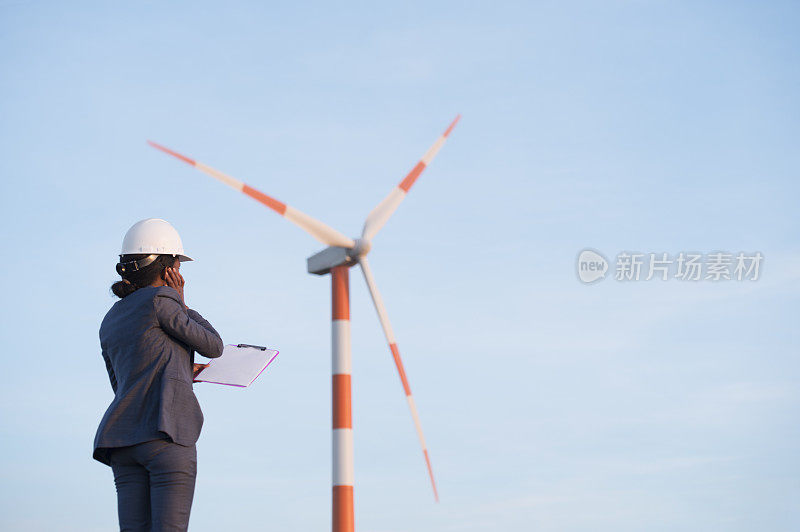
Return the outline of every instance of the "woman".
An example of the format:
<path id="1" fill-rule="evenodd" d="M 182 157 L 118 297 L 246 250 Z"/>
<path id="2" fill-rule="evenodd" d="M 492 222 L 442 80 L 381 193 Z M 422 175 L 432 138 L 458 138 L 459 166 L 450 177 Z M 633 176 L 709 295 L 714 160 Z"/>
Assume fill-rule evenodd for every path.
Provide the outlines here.
<path id="1" fill-rule="evenodd" d="M 121 531 L 138 531 L 187 530 L 196 476 L 196 444 L 203 422 L 203 415 L 192 389 L 193 378 L 203 366 L 194 362 L 194 351 L 210 359 L 222 355 L 223 343 L 218 333 L 199 313 L 187 307 L 184 301 L 184 280 L 180 272 L 180 262 L 193 260 L 185 256 L 178 232 L 167 222 L 159 219 L 147 219 L 136 223 L 125 235 L 117 271 L 122 278 L 110 287 L 119 299 L 107 313 L 100 327 L 101 349 L 115 397 L 105 414 L 96 433 L 93 458 L 112 467 L 117 492 L 119 522 Z"/>

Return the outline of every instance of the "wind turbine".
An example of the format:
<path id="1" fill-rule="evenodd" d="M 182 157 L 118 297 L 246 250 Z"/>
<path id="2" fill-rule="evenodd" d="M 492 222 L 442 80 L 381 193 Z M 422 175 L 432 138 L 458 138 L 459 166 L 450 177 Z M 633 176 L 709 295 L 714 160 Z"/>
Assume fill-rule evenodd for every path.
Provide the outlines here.
<path id="1" fill-rule="evenodd" d="M 419 176 L 435 157 L 460 118 L 459 114 L 408 174 L 367 216 L 360 238 L 352 239 L 318 220 L 257 190 L 230 176 L 151 141 L 150 145 L 189 164 L 265 205 L 302 229 L 328 247 L 307 259 L 307 272 L 319 275 L 332 274 L 332 416 L 333 420 L 332 455 L 333 466 L 332 525 L 333 532 L 352 532 L 354 527 L 353 487 L 354 483 L 352 418 L 351 413 L 351 355 L 349 301 L 349 268 L 359 263 L 363 274 L 402 384 L 414 424 L 423 452 L 435 499 L 438 503 L 438 494 L 428 451 L 417 410 L 383 300 L 379 292 L 367 259 L 372 240 L 399 206 Z"/>

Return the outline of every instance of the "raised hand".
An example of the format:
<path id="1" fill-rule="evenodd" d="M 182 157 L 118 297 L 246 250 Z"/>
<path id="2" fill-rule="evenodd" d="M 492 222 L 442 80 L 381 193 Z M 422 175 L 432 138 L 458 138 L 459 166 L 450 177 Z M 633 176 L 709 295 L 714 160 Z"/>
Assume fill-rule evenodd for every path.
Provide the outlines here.
<path id="1" fill-rule="evenodd" d="M 167 285 L 175 289 L 179 294 L 184 307 L 186 307 L 184 296 L 184 290 L 185 280 L 176 268 L 167 268 L 165 271 L 165 281 Z"/>

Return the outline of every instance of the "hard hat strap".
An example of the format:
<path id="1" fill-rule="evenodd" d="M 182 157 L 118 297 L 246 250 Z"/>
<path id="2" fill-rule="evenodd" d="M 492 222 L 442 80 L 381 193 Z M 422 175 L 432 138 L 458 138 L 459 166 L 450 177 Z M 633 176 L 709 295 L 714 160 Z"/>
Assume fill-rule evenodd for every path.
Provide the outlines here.
<path id="1" fill-rule="evenodd" d="M 159 254 L 152 254 L 141 259 L 125 262 L 121 262 L 116 265 L 117 273 L 122 276 L 127 273 L 138 271 L 150 265 L 158 258 Z"/>

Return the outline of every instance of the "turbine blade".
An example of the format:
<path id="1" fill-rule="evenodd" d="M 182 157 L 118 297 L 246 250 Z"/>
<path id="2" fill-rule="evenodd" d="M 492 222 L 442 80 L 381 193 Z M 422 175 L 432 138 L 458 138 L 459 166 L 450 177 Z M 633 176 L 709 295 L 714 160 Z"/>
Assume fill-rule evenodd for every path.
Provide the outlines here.
<path id="1" fill-rule="evenodd" d="M 322 222 L 311 217 L 302 212 L 267 195 L 234 178 L 200 162 L 189 158 L 152 141 L 148 140 L 148 144 L 157 149 L 181 160 L 193 166 L 197 169 L 256 200 L 265 205 L 305 231 L 321 243 L 331 246 L 351 248 L 355 245 L 353 240 Z"/>
<path id="2" fill-rule="evenodd" d="M 399 375 L 422 449 L 436 502 L 439 500 L 429 455 L 417 409 L 411 393 L 407 378 L 400 355 L 384 304 L 376 285 L 366 256 L 359 257 L 359 262 L 375 307 Z"/>
<path id="3" fill-rule="evenodd" d="M 422 158 L 400 183 L 397 187 L 390 192 L 370 213 L 365 222 L 362 233 L 362 239 L 371 240 L 385 224 L 397 208 L 424 169 L 430 164 L 459 120 L 461 115 L 457 115 L 450 125 L 425 154 Z"/>

